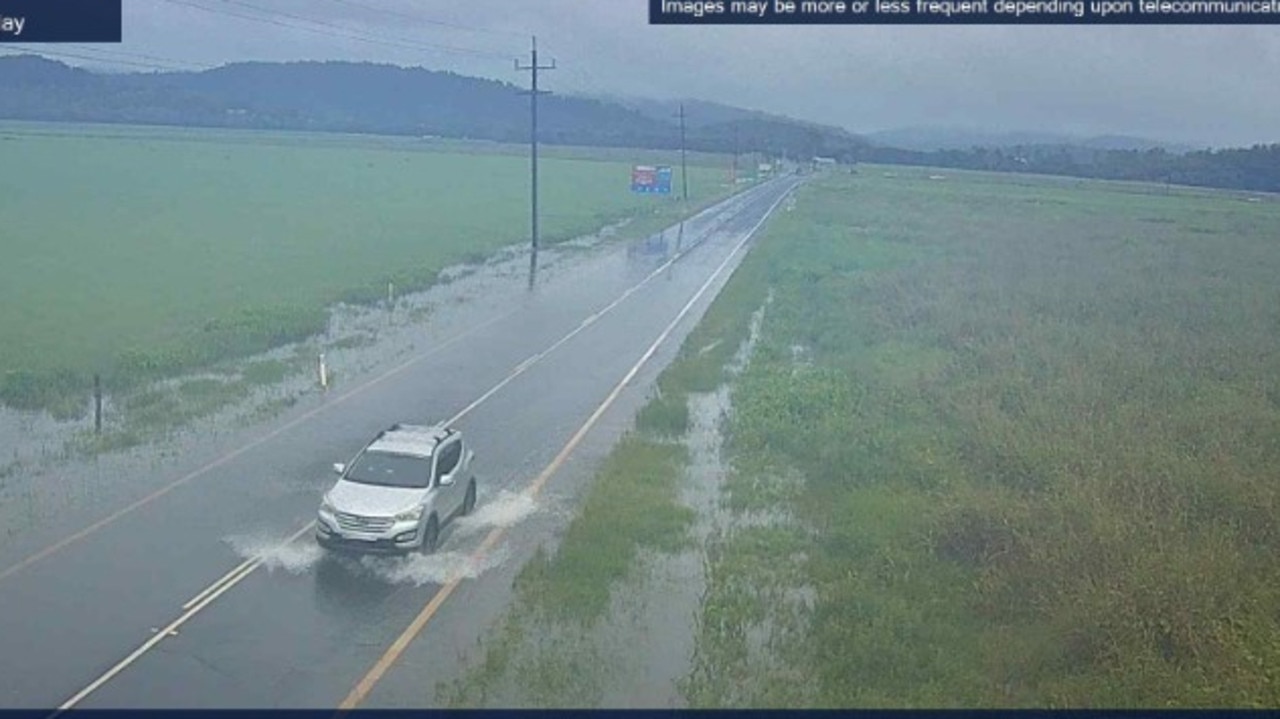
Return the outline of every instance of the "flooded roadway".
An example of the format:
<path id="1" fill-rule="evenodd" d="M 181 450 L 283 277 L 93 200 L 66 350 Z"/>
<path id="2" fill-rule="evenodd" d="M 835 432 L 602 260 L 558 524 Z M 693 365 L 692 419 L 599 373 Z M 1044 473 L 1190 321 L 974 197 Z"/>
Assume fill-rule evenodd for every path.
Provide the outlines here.
<path id="1" fill-rule="evenodd" d="M 187 437 L 162 457 L 142 452 L 58 470 L 91 478 L 96 496 L 26 527 L 0 549 L 0 707 L 57 707 L 74 698 L 78 707 L 333 707 L 339 705 L 453 574 L 465 577 L 363 704 L 430 707 L 432 687 L 454 670 L 510 596 L 510 579 L 538 542 L 564 523 L 576 489 L 626 426 L 652 383 L 742 256 L 741 242 L 796 181 L 783 178 L 729 199 L 670 232 L 599 252 L 544 252 L 539 280 L 531 292 L 522 273 L 478 273 L 450 284 L 455 300 L 434 308 L 429 321 L 391 335 L 403 344 L 396 352 L 347 370 L 342 383 L 323 396 L 309 397 L 269 424 L 205 437 Z M 466 410 L 457 423 L 476 449 L 481 501 L 476 516 L 446 530 L 438 555 L 326 561 L 307 530 L 321 495 L 333 481 L 330 464 L 348 459 L 375 432 L 397 421 L 434 422 Z M 522 494 L 684 308 L 690 311 L 533 501 Z M 496 525 L 510 528 L 482 557 L 473 551 Z"/>

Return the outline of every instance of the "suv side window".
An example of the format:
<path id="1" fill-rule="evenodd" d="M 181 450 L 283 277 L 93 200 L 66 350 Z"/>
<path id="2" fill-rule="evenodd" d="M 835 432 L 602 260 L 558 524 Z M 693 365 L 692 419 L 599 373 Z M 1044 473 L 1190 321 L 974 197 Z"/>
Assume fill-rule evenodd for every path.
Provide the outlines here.
<path id="1" fill-rule="evenodd" d="M 441 452 L 436 467 L 436 481 L 453 471 L 456 467 L 461 457 L 461 441 L 453 441 L 446 446 Z"/>

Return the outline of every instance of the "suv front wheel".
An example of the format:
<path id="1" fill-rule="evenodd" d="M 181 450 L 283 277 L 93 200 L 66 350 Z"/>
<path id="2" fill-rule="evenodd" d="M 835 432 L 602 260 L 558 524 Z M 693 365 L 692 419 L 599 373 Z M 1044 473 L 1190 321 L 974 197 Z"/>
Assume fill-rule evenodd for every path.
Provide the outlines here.
<path id="1" fill-rule="evenodd" d="M 432 515 L 429 519 L 425 529 L 421 549 L 423 553 L 429 554 L 435 551 L 439 537 L 439 525 L 436 516 Z"/>
<path id="2" fill-rule="evenodd" d="M 477 494 L 476 482 L 473 476 L 469 482 L 466 493 L 461 513 L 465 516 L 472 513 L 476 504 Z"/>

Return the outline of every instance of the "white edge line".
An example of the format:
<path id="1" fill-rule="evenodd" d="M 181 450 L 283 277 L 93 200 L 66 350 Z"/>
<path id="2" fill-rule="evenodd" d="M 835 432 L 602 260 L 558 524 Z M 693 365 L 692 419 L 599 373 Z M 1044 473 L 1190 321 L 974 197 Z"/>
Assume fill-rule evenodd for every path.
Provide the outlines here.
<path id="1" fill-rule="evenodd" d="M 632 367 L 551 461 L 524 491 L 531 499 L 536 495 L 639 372 L 647 363 L 708 289 L 720 276 L 728 264 L 752 238 L 781 202 L 780 197 L 731 251 Z M 405 649 L 424 629 L 439 607 L 465 578 L 461 570 L 455 569 L 423 608 L 377 660 L 372 668 L 361 678 L 336 710 L 335 716 L 342 716 L 358 707 L 399 658 Z M 492 528 L 479 547 L 467 558 L 472 562 L 479 560 L 500 538 L 508 528 L 499 526 Z"/>
<path id="2" fill-rule="evenodd" d="M 92 683 L 64 702 L 51 717 L 70 709 L 113 678 L 162 641 L 175 634 L 176 630 L 208 606 L 220 596 L 241 582 L 262 564 L 266 557 L 265 553 L 249 561 L 246 570 L 242 571 L 230 581 L 224 581 L 215 591 L 208 593 L 171 623 L 156 632 L 145 642 Z M 315 521 L 310 521 L 282 543 L 281 547 L 286 546 L 296 540 L 314 527 Z"/>
<path id="3" fill-rule="evenodd" d="M 244 580 L 260 567 L 266 557 L 265 553 L 242 563 L 183 605 L 184 613 L 149 639 L 101 676 L 61 705 L 50 717 L 72 708 L 117 675 L 226 592 Z M 601 406 L 596 411 L 571 442 L 570 449 L 585 435 L 625 386 L 629 383 L 732 260 L 783 200 L 785 194 L 777 199 L 704 283 Z M 509 375 L 447 422 L 453 424 L 520 375 L 619 305 L 629 296 L 651 281 L 686 254 L 686 250 L 677 253 L 605 307 L 593 314 L 591 322 L 582 324 L 539 353 L 522 363 Z M 412 360 L 339 398 L 343 399 L 413 364 Z M 313 519 L 278 546 L 283 547 L 293 542 L 316 525 Z M 454 337 L 459 340 L 470 332 Z M 249 448 L 253 444 L 243 447 L 241 453 Z"/>

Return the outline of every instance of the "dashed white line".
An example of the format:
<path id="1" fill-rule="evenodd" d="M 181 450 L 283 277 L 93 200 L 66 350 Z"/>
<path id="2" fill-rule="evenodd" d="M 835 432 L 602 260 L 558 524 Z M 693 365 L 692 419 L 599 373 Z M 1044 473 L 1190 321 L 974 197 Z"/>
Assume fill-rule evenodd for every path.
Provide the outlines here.
<path id="1" fill-rule="evenodd" d="M 730 262 L 752 237 L 781 201 L 780 197 L 726 257 L 672 320 L 547 466 L 531 483 L 526 491 L 530 497 L 535 497 L 624 390 L 721 274 Z M 348 694 L 338 708 L 341 713 L 357 708 L 426 626 L 464 578 L 456 572 L 432 597 L 420 612 Z M 507 531 L 507 527 L 499 526 L 491 530 L 469 559 L 471 564 L 479 562 Z"/>

